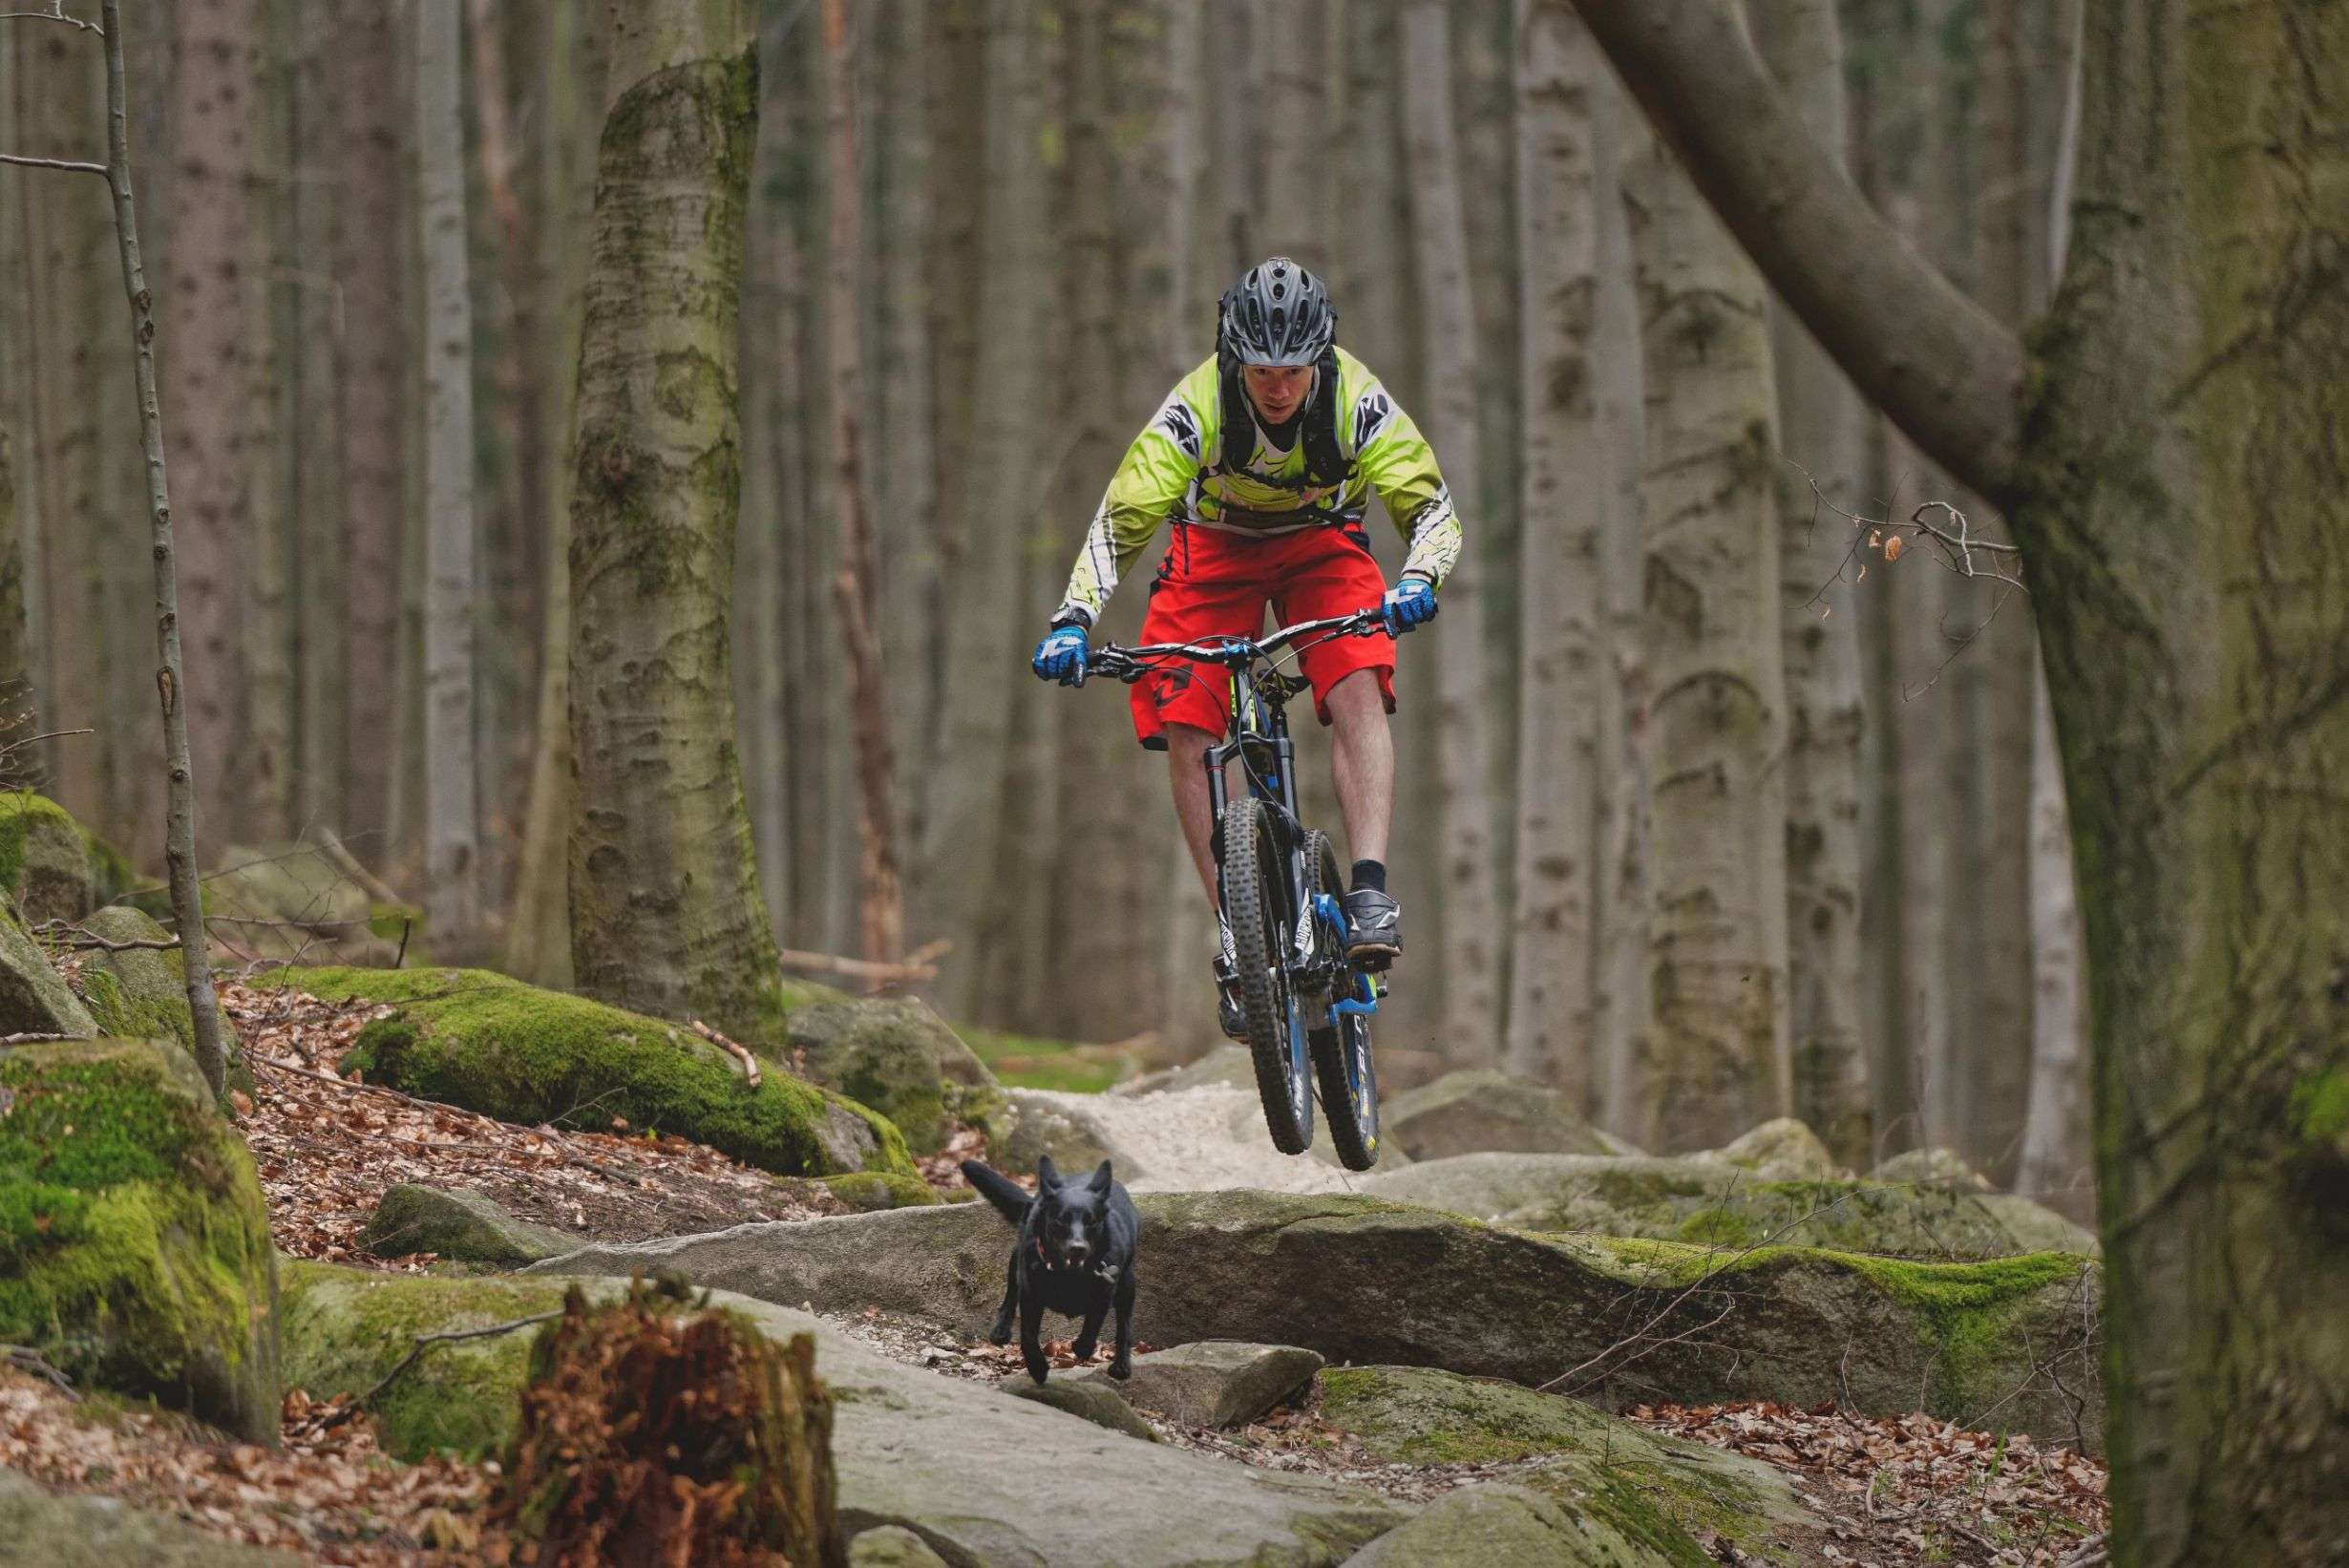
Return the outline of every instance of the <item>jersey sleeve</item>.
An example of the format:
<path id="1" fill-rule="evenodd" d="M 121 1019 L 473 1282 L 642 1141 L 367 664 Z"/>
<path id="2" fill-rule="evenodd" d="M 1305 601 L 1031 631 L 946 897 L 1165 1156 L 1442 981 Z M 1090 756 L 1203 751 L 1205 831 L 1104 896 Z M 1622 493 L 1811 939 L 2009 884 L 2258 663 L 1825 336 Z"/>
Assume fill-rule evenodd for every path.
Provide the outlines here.
<path id="1" fill-rule="evenodd" d="M 1461 530 L 1449 491 L 1430 446 L 1413 420 L 1374 379 L 1356 397 L 1352 411 L 1352 434 L 1358 466 L 1409 543 L 1403 570 L 1439 587 L 1457 561 L 1462 545 Z"/>
<path id="2" fill-rule="evenodd" d="M 1200 469 L 1206 420 L 1188 395 L 1188 382 L 1174 391 L 1127 451 L 1093 517 L 1054 621 L 1078 621 L 1089 628 L 1096 623 L 1121 579 L 1188 491 Z"/>

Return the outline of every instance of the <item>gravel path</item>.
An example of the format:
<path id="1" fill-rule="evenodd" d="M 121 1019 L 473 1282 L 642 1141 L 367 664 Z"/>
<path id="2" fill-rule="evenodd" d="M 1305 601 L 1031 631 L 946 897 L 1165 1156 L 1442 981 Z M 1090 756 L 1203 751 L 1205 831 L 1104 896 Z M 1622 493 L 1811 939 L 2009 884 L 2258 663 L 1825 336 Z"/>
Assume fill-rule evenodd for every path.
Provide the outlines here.
<path id="1" fill-rule="evenodd" d="M 1080 1123 L 1095 1127 L 1102 1146 L 1130 1159 L 1138 1175 L 1121 1177 L 1132 1191 L 1191 1191 L 1249 1188 L 1296 1193 L 1354 1191 L 1357 1178 L 1333 1162 L 1324 1130 L 1317 1126 L 1317 1143 L 1303 1156 L 1281 1155 L 1271 1144 L 1255 1092 L 1220 1087 L 1203 1087 L 1122 1097 L 1025 1090 L 1021 1098 L 1047 1101 Z"/>

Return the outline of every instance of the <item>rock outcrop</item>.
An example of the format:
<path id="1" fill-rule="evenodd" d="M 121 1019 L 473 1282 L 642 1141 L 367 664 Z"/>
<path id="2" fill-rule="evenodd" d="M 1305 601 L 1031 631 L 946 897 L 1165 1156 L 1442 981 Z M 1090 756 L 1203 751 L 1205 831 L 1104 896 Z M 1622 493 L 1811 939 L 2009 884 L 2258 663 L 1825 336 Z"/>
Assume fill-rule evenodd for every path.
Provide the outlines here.
<path id="1" fill-rule="evenodd" d="M 815 1335 L 817 1371 L 836 1400 L 833 1440 L 842 1528 L 855 1538 L 895 1526 L 959 1568 L 1113 1562 L 1137 1568 L 1335 1564 L 1403 1521 L 1406 1512 L 1364 1491 L 1311 1477 L 1241 1467 L 1164 1445 L 1135 1441 L 1043 1406 L 878 1356 L 828 1323 L 794 1310 L 719 1293 L 712 1304 L 731 1308 L 770 1336 Z M 286 1328 L 289 1365 L 303 1385 L 320 1398 L 370 1388 L 406 1354 L 418 1332 L 492 1324 L 559 1309 L 566 1281 L 431 1279 L 297 1265 Z M 447 1441 L 469 1451 L 486 1451 L 512 1430 L 530 1334 L 522 1332 L 434 1346 L 379 1398 L 387 1447 L 409 1456 Z M 599 1300 L 624 1294 L 625 1282 L 602 1279 L 588 1287 Z M 897 1561 L 921 1562 L 899 1536 L 875 1545 L 898 1549 Z M 1073 1478 L 1077 1492 L 1038 1478 Z"/>
<path id="2" fill-rule="evenodd" d="M 483 1194 L 468 1189 L 443 1189 L 405 1182 L 388 1189 L 359 1235 L 361 1241 L 379 1256 L 393 1257 L 428 1252 L 448 1260 L 514 1267 L 566 1254 L 579 1248 L 581 1239 L 552 1228 L 518 1219 Z"/>
<path id="3" fill-rule="evenodd" d="M 1396 1095 L 1382 1108 L 1383 1135 L 1417 1162 L 1488 1151 L 1601 1155 L 1624 1152 L 1628 1147 L 1589 1125 L 1556 1089 L 1486 1069 L 1453 1071 L 1423 1087 Z"/>
<path id="4" fill-rule="evenodd" d="M 2091 1335 L 2100 1287 L 2092 1260 L 2055 1252 L 1966 1264 L 1933 1264 L 1781 1245 L 1750 1250 L 1644 1240 L 1529 1235 L 1371 1197 L 1237 1191 L 1136 1195 L 1143 1222 L 1136 1338 L 1167 1346 L 1209 1338 L 1301 1345 L 1333 1361 L 1440 1366 L 1464 1373 L 1539 1383 L 1570 1373 L 1568 1390 L 1596 1401 L 1768 1399 L 1808 1406 L 1831 1397 L 1871 1414 L 1926 1410 L 1995 1429 L 2095 1439 L 2102 1412 Z M 793 1223 L 751 1224 L 706 1236 L 590 1249 L 537 1269 L 623 1275 L 674 1268 L 700 1283 L 821 1310 L 904 1312 L 977 1335 L 987 1327 L 999 1300 L 1007 1231 L 992 1212 L 966 1204 Z"/>
<path id="5" fill-rule="evenodd" d="M 804 1055 L 808 1077 L 878 1112 L 896 1123 L 914 1151 L 926 1154 L 940 1147 L 946 1134 L 946 1087 L 950 1082 L 967 1088 L 992 1088 L 992 1074 L 936 1013 L 917 999 L 820 1002 L 793 1009 L 787 1020 L 788 1043 Z"/>

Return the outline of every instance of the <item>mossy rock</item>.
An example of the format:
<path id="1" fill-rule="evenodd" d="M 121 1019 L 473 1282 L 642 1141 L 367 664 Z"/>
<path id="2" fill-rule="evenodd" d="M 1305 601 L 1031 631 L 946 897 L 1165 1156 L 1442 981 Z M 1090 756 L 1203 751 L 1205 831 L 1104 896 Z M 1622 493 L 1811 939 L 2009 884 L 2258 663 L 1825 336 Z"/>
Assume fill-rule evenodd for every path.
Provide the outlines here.
<path id="1" fill-rule="evenodd" d="M 1988 1192 L 1994 1188 L 1989 1179 L 1972 1168 L 1958 1152 L 1943 1147 L 1910 1150 L 1884 1160 L 1870 1173 L 1870 1179 L 1888 1184 L 1936 1185 L 1970 1192 Z"/>
<path id="2" fill-rule="evenodd" d="M 947 1133 L 945 1098 L 948 1064 L 953 1066 L 958 1083 L 974 1086 L 993 1083 L 985 1069 L 934 1012 L 917 999 L 820 1003 L 793 1009 L 786 1021 L 788 1045 L 803 1054 L 808 1077 L 886 1115 L 897 1124 L 911 1149 L 926 1154 L 942 1147 Z"/>
<path id="3" fill-rule="evenodd" d="M 186 998 L 184 959 L 177 949 L 127 948 L 118 952 L 94 948 L 83 952 L 78 994 L 102 1034 L 115 1037 L 172 1039 L 191 1052 L 195 1044 L 192 1016 Z M 116 943 L 166 940 L 170 934 L 141 911 L 122 904 L 98 909 L 79 923 L 93 935 Z M 255 1090 L 252 1072 L 229 1019 L 222 1014 L 228 1087 L 252 1094 Z"/>
<path id="4" fill-rule="evenodd" d="M 101 1032 L 90 1013 L 32 938 L 11 896 L 0 889 L 0 1034 L 48 1034 L 88 1039 Z"/>
<path id="5" fill-rule="evenodd" d="M 1426 1465 L 1548 1460 L 1520 1478 L 1554 1500 L 1581 1509 L 1670 1563 L 1709 1564 L 1695 1540 L 1711 1534 L 1767 1560 L 1782 1560 L 1787 1536 L 1812 1521 L 1780 1469 L 1759 1460 L 1657 1433 L 1573 1399 L 1496 1380 L 1472 1378 L 1431 1368 L 1375 1366 L 1326 1369 L 1321 1374 L 1321 1415 L 1386 1461 Z"/>
<path id="6" fill-rule="evenodd" d="M 808 1201 L 818 1191 L 840 1201 L 856 1212 L 864 1213 L 934 1205 L 942 1200 L 937 1191 L 918 1176 L 876 1171 L 803 1178 L 783 1178 L 777 1185 Z"/>
<path id="7" fill-rule="evenodd" d="M 1583 1120 L 1565 1094 L 1552 1087 L 1486 1069 L 1450 1072 L 1433 1082 L 1396 1096 L 1381 1110 L 1385 1138 L 1417 1161 L 1487 1151 L 1607 1155 L 1619 1151 L 1611 1139 Z"/>
<path id="8" fill-rule="evenodd" d="M 518 1219 L 486 1196 L 471 1189 L 443 1189 L 403 1182 L 387 1190 L 360 1234 L 363 1244 L 380 1256 L 392 1257 L 430 1252 L 447 1260 L 515 1267 L 560 1257 L 579 1249 L 586 1240 L 552 1228 Z"/>
<path id="9" fill-rule="evenodd" d="M 1618 1527 L 1602 1509 L 1512 1483 L 1492 1482 L 1459 1489 L 1442 1495 L 1412 1518 L 1349 1558 L 1344 1568 L 1558 1568 L 1562 1565 L 1602 1565 L 1606 1568 L 1697 1568 L 1714 1561 L 1692 1536 L 1667 1526 L 1655 1542 L 1641 1539 Z"/>
<path id="10" fill-rule="evenodd" d="M 1810 1248 L 1733 1249 L 1653 1240 L 1534 1235 L 1370 1197 L 1234 1191 L 1139 1194 L 1137 1339 L 1164 1346 L 1209 1339 L 1297 1343 L 1334 1363 L 1435 1365 L 1467 1373 L 1536 1381 L 1588 1367 L 1577 1395 L 1606 1406 L 1670 1398 L 1690 1404 L 1762 1399 L 1807 1407 L 1831 1397 L 1868 1414 L 1929 1413 L 1992 1429 L 2079 1440 L 2092 1451 L 2101 1440 L 2100 1374 L 2093 1348 L 2101 1287 L 2093 1260 L 2054 1253 L 1969 1264 L 1916 1263 Z M 589 1248 L 546 1269 L 618 1275 L 673 1268 L 701 1283 L 834 1313 L 876 1305 L 974 1334 L 985 1330 L 999 1303 L 1009 1229 L 984 1205 L 953 1204 L 808 1221 L 746 1224 L 704 1236 Z"/>
<path id="11" fill-rule="evenodd" d="M 1722 1148 L 1695 1157 L 1717 1160 L 1753 1174 L 1761 1179 L 1778 1181 L 1822 1181 L 1848 1176 L 1810 1127 L 1792 1117 L 1779 1117 L 1760 1125 Z"/>
<path id="12" fill-rule="evenodd" d="M 51 920 L 76 922 L 93 908 L 97 899 L 87 833 L 66 810 L 44 795 L 23 791 L 0 793 L 0 886 L 11 895 L 27 921 L 34 926 Z"/>
<path id="13" fill-rule="evenodd" d="M 108 1040 L 0 1048 L 0 1342 L 33 1346 L 81 1385 L 158 1398 L 251 1442 L 276 1442 L 280 1401 L 275 1268 L 267 1218 L 250 1156 L 230 1124 L 217 1113 L 190 1058 L 166 1042 Z"/>
<path id="14" fill-rule="evenodd" d="M 43 1568 L 301 1568 L 307 1559 L 296 1555 L 246 1545 L 207 1535 L 171 1515 L 128 1506 L 112 1496 L 50 1493 L 31 1479 L 0 1469 L 0 1561 L 41 1564 Z"/>
<path id="15" fill-rule="evenodd" d="M 376 1083 L 522 1125 L 557 1124 L 604 1128 L 620 1117 L 633 1132 L 667 1132 L 701 1142 L 746 1163 L 782 1175 L 830 1175 L 863 1170 L 917 1175 L 897 1127 L 867 1108 L 770 1067 L 752 1090 L 735 1057 L 684 1028 L 482 970 L 325 968 L 279 971 L 263 983 L 296 987 L 329 1001 L 363 999 L 397 1008 L 363 1028 L 344 1065 Z"/>
<path id="16" fill-rule="evenodd" d="M 285 1267 L 283 1308 L 286 1380 L 321 1398 L 373 1389 L 424 1334 L 485 1327 L 560 1311 L 564 1289 L 560 1282 L 393 1275 L 291 1261 Z M 386 1388 L 372 1405 L 387 1452 L 413 1461 L 440 1451 L 476 1459 L 499 1451 L 517 1425 L 517 1392 L 526 1380 L 533 1334 L 526 1326 L 509 1332 L 431 1346 Z"/>
<path id="17" fill-rule="evenodd" d="M 1736 1249 L 1770 1241 L 1949 1262 L 2045 1251 L 2096 1252 L 2094 1234 L 2025 1198 L 1948 1188 L 1839 1180 L 1768 1180 L 1713 1159 L 1487 1154 L 1463 1155 L 1375 1175 L 1363 1183 L 1365 1192 L 1528 1230 L 1686 1241 Z"/>

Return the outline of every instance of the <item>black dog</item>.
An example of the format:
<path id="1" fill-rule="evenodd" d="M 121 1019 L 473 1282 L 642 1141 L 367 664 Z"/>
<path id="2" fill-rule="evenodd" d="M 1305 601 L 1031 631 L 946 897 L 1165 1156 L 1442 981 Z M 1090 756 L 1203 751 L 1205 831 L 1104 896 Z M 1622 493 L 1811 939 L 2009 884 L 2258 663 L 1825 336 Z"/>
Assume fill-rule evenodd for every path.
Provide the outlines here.
<path id="1" fill-rule="evenodd" d="M 1111 1163 L 1105 1159 L 1089 1179 L 1063 1182 L 1048 1155 L 1039 1160 L 1037 1193 L 1032 1197 L 1009 1178 L 980 1161 L 963 1161 L 961 1169 L 973 1187 L 1017 1227 L 1018 1235 L 1009 1262 L 1006 1293 L 989 1340 L 998 1346 L 1009 1343 L 1014 1312 L 1018 1312 L 1025 1367 L 1037 1384 L 1047 1382 L 1048 1365 L 1039 1340 L 1042 1316 L 1047 1309 L 1082 1319 L 1082 1330 L 1072 1348 L 1080 1360 L 1093 1354 L 1103 1323 L 1113 1304 L 1116 1315 L 1114 1352 L 1108 1374 L 1120 1381 L 1130 1376 L 1138 1217 L 1128 1192 L 1112 1178 Z"/>

